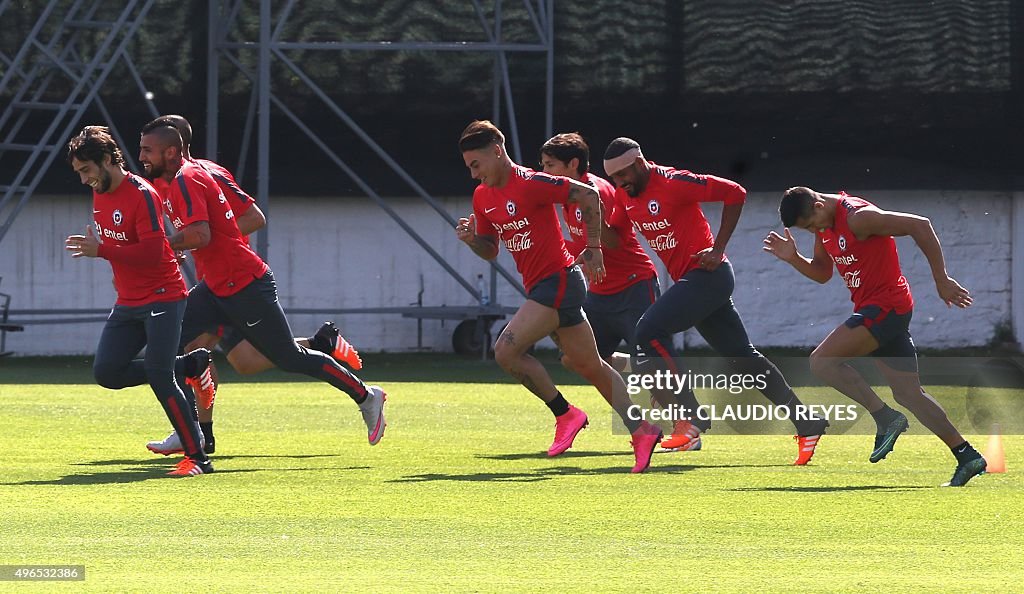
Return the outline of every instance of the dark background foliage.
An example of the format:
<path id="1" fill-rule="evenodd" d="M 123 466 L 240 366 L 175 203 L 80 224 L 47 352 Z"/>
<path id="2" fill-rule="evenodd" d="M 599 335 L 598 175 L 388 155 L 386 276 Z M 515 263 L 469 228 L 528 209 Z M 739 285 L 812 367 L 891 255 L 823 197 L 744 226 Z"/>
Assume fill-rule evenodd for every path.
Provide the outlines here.
<path id="1" fill-rule="evenodd" d="M 588 138 L 597 157 L 612 137 L 634 136 L 653 160 L 735 178 L 753 189 L 774 190 L 797 184 L 839 188 L 1004 188 L 1020 186 L 1024 108 L 1024 30 L 1020 8 L 1009 0 L 785 0 L 773 3 L 733 0 L 650 0 L 639 2 L 556 0 L 555 131 L 578 130 Z M 472 188 L 454 144 L 459 132 L 470 119 L 491 116 L 493 55 L 484 53 L 289 51 L 285 54 L 435 194 L 465 194 Z M 301 0 L 280 32 L 281 41 L 486 41 L 471 2 L 430 0 Z M 130 52 L 161 111 L 186 114 L 197 128 L 195 153 L 204 154 L 208 5 L 205 0 L 157 1 Z M 359 189 L 278 113 L 274 111 L 271 193 L 359 195 Z M 274 61 L 272 90 L 321 134 L 383 194 L 410 194 L 285 65 Z M 534 148 L 543 142 L 544 55 L 516 54 L 509 58 L 526 164 L 535 162 Z M 222 59 L 219 97 L 221 113 L 218 161 L 237 167 L 251 86 L 245 76 Z M 136 89 L 119 68 L 103 93 L 130 145 L 137 129 L 149 119 Z M 14 2 L 0 31 L 0 52 L 13 56 L 45 2 Z M 502 36 L 507 41 L 536 42 L 537 35 L 522 3 L 505 0 Z M 250 42 L 258 36 L 258 1 L 245 2 L 228 38 Z M 75 182 L 55 169 L 45 187 L 62 188 Z M 246 49 L 235 54 L 247 68 L 256 66 L 256 52 Z M 254 188 L 252 150 L 242 180 Z M 274 1 L 275 16 L 286 3 Z M 494 4 L 484 1 L 488 19 Z"/>

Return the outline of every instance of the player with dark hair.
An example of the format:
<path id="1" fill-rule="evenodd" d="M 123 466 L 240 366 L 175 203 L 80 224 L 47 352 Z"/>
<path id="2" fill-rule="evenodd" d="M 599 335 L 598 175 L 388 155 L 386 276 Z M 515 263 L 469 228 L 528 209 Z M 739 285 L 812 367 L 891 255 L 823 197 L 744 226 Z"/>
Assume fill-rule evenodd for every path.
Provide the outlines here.
<path id="1" fill-rule="evenodd" d="M 382 438 L 386 426 L 383 411 L 386 395 L 380 387 L 366 385 L 331 357 L 296 344 L 287 320 L 280 305 L 273 273 L 263 260 L 245 244 L 226 199 L 211 176 L 193 163 L 183 159 L 181 137 L 175 127 L 157 122 L 142 128 L 139 159 L 150 176 L 161 179 L 168 186 L 164 198 L 172 223 L 177 231 L 169 240 L 172 250 L 190 250 L 203 272 L 203 279 L 188 294 L 188 305 L 182 327 L 182 344 L 187 344 L 209 329 L 222 325 L 233 326 L 254 346 L 279 368 L 288 372 L 304 374 L 328 383 L 349 395 L 358 405 L 368 429 L 368 440 L 372 446 Z"/>
<path id="2" fill-rule="evenodd" d="M 180 115 L 168 114 L 154 119 L 148 125 L 154 127 L 162 125 L 175 127 L 182 139 L 182 158 L 197 165 L 214 179 L 226 199 L 245 242 L 249 246 L 249 235 L 267 225 L 265 216 L 252 197 L 245 192 L 226 168 L 211 160 L 194 158 L 190 155 L 190 144 L 192 137 L 192 128 L 187 119 Z M 199 348 L 213 349 L 219 344 L 228 361 L 239 374 L 246 375 L 259 373 L 273 368 L 274 364 L 242 337 L 241 333 L 232 326 L 222 326 L 211 328 L 190 342 L 183 350 L 187 352 Z M 340 334 L 333 322 L 328 321 L 310 338 L 295 338 L 299 345 L 331 355 L 356 370 L 361 369 L 362 363 L 357 351 Z M 216 441 L 213 429 L 214 402 L 210 401 L 208 406 L 198 406 L 199 423 L 203 433 L 204 449 L 209 454 L 214 453 Z M 173 432 L 162 440 L 148 442 L 146 448 L 155 453 L 168 455 L 182 451 L 180 438 Z M 215 366 L 211 365 L 210 369 L 215 383 L 219 381 Z M 202 270 L 197 261 L 197 276 L 203 277 Z"/>
<path id="3" fill-rule="evenodd" d="M 764 241 L 763 249 L 789 264 L 806 277 L 823 284 L 833 276 L 833 263 L 850 291 L 855 313 L 831 332 L 810 355 L 810 366 L 815 375 L 869 410 L 877 425 L 875 444 L 869 459 L 874 464 L 889 455 L 899 435 L 909 427 L 907 417 L 884 403 L 848 361 L 870 354 L 889 384 L 896 402 L 910 410 L 917 419 L 949 447 L 958 464 L 947 486 L 962 486 L 986 468 L 986 461 L 953 426 L 942 407 L 921 387 L 915 346 L 909 331 L 914 302 L 907 279 L 902 275 L 894 236 L 911 236 L 930 264 L 939 297 L 949 306 L 965 308 L 972 304 L 970 293 L 947 273 L 941 246 L 929 219 L 912 214 L 881 210 L 869 201 L 843 194 L 823 194 L 803 186 L 787 189 L 780 203 L 780 216 L 785 230 L 783 236 L 771 231 Z M 793 226 L 815 234 L 813 258 L 802 257 L 789 230 Z"/>
<path id="4" fill-rule="evenodd" d="M 615 206 L 615 188 L 610 182 L 589 172 L 589 146 L 579 133 L 560 133 L 547 140 L 540 150 L 540 166 L 545 173 L 567 177 L 593 186 L 599 193 L 602 204 L 602 248 L 607 276 L 600 282 L 590 284 L 583 307 L 593 331 L 600 356 L 619 372 L 628 369 L 629 358 L 627 354 L 616 352 L 617 347 L 624 342 L 632 352 L 634 345 L 635 326 L 640 317 L 660 294 L 656 268 L 639 243 L 632 225 L 613 227 L 610 222 Z M 578 204 L 565 203 L 562 207 L 570 238 L 565 244 L 571 255 L 579 258 L 586 246 L 586 230 L 582 223 L 582 213 Z M 573 364 L 566 356 L 562 363 L 571 369 Z"/>
<path id="5" fill-rule="evenodd" d="M 637 372 L 648 374 L 660 370 L 679 374 L 673 342 L 661 338 L 695 327 L 708 344 L 738 372 L 763 379 L 765 388 L 759 390 L 774 404 L 785 408 L 795 426 L 798 451 L 794 465 L 805 465 L 811 460 L 818 442 L 828 424 L 824 419 L 806 418 L 799 400 L 779 370 L 752 345 L 731 297 L 735 283 L 733 269 L 725 255 L 725 248 L 739 220 L 746 194 L 745 188 L 729 179 L 658 165 L 645 159 L 638 143 L 630 138 L 617 138 L 608 145 L 604 157 L 604 169 L 617 186 L 615 216 L 632 221 L 664 263 L 675 282 L 642 316 L 636 329 Z M 688 385 L 677 397 L 692 419 L 678 421 L 673 432 L 674 446 L 694 450 L 701 433 L 710 429 L 710 420 L 693 416 L 699 403 Z M 701 202 L 724 202 L 718 235 L 714 235 L 700 207 Z M 670 393 L 653 393 L 661 404 L 670 399 Z"/>
<path id="6" fill-rule="evenodd" d="M 455 234 L 485 261 L 497 258 L 499 237 L 513 257 L 529 295 L 498 338 L 495 347 L 495 359 L 501 367 L 547 404 L 556 420 L 555 437 L 547 455 L 556 456 L 570 448 L 577 434 L 589 423 L 586 413 L 566 401 L 541 363 L 527 352 L 539 340 L 550 335 L 572 363 L 574 370 L 596 387 L 622 419 L 631 434 L 635 458 L 634 473 L 645 472 L 662 433 L 655 425 L 630 419 L 627 413 L 629 402 L 624 379 L 599 356 L 592 330 L 581 308 L 587 291 L 583 275 L 565 246 L 554 204 L 578 205 L 588 240 L 580 257 L 593 283 L 605 279 L 601 242 L 601 204 L 598 192 L 590 186 L 565 177 L 554 177 L 513 163 L 505 148 L 503 133 L 489 121 L 474 121 L 463 131 L 458 144 L 472 177 L 480 182 L 473 194 L 473 214 L 458 221 Z"/>
<path id="7" fill-rule="evenodd" d="M 122 155 L 105 127 L 87 126 L 67 144 L 67 160 L 84 184 L 93 188 L 93 226 L 87 227 L 86 234 L 69 236 L 64 243 L 73 257 L 99 257 L 110 261 L 117 298 L 101 334 L 93 369 L 97 383 L 111 390 L 149 383 L 172 426 L 183 438 L 184 460 L 169 474 L 173 476 L 191 476 L 213 472 L 213 467 L 202 448 L 200 428 L 194 418 L 195 403 L 187 398 L 178 381 L 187 377 L 196 384 L 210 386 L 209 369 L 210 353 L 204 348 L 176 358 L 186 301 L 186 288 L 173 252 L 162 228 L 163 208 L 156 191 L 147 181 L 125 170 Z M 144 346 L 146 350 L 143 360 L 135 358 Z"/>

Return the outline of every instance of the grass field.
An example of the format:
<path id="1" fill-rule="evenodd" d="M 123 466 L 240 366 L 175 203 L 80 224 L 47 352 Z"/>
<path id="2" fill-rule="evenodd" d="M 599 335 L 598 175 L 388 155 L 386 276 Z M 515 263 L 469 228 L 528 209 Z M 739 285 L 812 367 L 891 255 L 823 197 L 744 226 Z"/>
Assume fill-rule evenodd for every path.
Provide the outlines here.
<path id="1" fill-rule="evenodd" d="M 554 460 L 544 456 L 554 425 L 546 409 L 519 387 L 505 382 L 494 363 L 422 361 L 368 364 L 366 379 L 384 384 L 389 393 L 388 432 L 380 445 L 370 448 L 355 405 L 323 386 L 269 373 L 256 384 L 229 377 L 218 396 L 216 474 L 188 479 L 163 478 L 173 461 L 147 453 L 144 442 L 167 434 L 166 422 L 147 387 L 111 392 L 90 384 L 86 360 L 0 362 L 0 448 L 5 455 L 0 490 L 0 564 L 82 564 L 88 569 L 86 582 L 38 584 L 0 582 L 0 590 L 181 591 L 457 591 L 813 590 L 1012 590 L 1024 583 L 1022 480 L 1015 471 L 1024 453 L 1024 436 L 1005 437 L 1010 473 L 980 476 L 963 489 L 937 489 L 952 474 L 952 457 L 935 437 L 905 436 L 889 459 L 873 466 L 866 461 L 871 437 L 848 435 L 824 438 L 811 467 L 791 467 L 796 445 L 786 436 L 708 436 L 704 452 L 657 454 L 647 475 L 629 475 L 632 458 L 627 437 L 612 434 L 610 412 L 592 389 L 574 384 L 563 391 L 591 414 L 591 424 L 568 453 Z M 985 436 L 969 436 L 981 448 Z M 805 396 L 821 388 L 800 388 Z"/>

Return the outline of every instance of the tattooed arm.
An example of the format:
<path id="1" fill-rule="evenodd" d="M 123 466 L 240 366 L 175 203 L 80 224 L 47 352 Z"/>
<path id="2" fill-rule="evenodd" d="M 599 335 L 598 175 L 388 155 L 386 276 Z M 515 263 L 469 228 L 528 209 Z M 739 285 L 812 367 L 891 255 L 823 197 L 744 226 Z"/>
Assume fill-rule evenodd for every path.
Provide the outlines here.
<path id="1" fill-rule="evenodd" d="M 587 247 L 581 254 L 587 275 L 591 282 L 598 282 L 605 277 L 605 271 L 601 249 L 601 235 L 603 223 L 599 193 L 589 185 L 569 179 L 571 184 L 567 204 L 578 204 L 582 218 L 587 230 Z"/>

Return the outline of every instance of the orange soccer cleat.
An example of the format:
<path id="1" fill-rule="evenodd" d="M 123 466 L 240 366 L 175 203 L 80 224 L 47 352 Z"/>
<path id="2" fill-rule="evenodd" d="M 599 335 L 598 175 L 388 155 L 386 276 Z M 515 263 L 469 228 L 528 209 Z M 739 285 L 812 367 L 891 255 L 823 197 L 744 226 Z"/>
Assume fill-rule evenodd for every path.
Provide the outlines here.
<path id="1" fill-rule="evenodd" d="M 167 473 L 168 476 L 181 477 L 186 477 L 212 473 L 214 470 L 211 461 L 198 462 L 190 458 L 186 457 L 176 465 L 175 469 Z"/>
<path id="2" fill-rule="evenodd" d="M 814 454 L 821 435 L 801 436 L 798 435 L 793 437 L 798 444 L 798 454 L 793 465 L 805 465 L 810 462 Z"/>
<path id="3" fill-rule="evenodd" d="M 699 451 L 702 447 L 700 435 L 700 430 L 689 421 L 685 420 L 677 420 L 673 425 L 673 430 L 672 434 L 661 442 L 661 447 L 667 451 Z"/>

